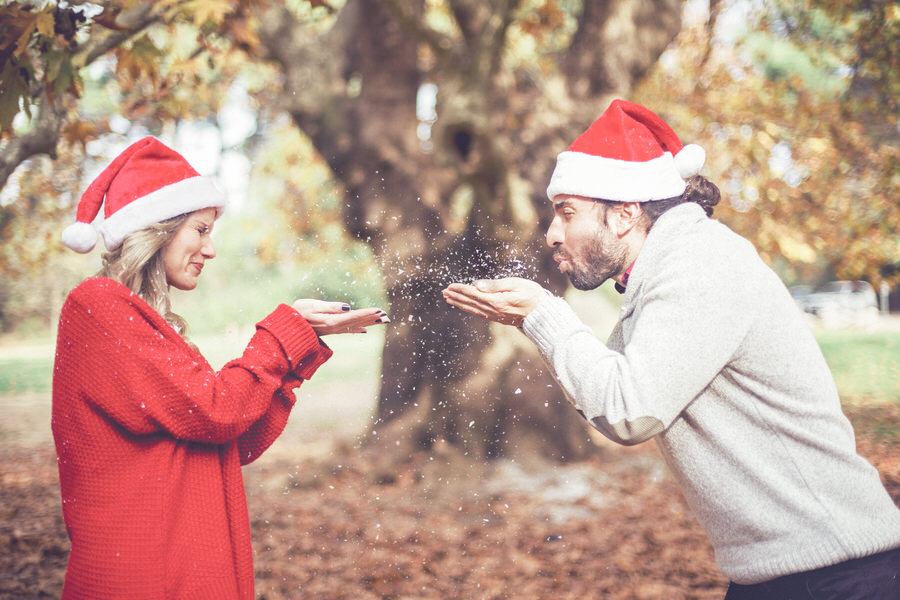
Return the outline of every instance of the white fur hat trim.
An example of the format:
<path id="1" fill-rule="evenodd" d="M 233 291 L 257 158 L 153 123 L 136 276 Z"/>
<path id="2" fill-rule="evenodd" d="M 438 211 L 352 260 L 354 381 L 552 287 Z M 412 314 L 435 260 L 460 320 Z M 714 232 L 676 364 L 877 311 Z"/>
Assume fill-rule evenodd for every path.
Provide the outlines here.
<path id="1" fill-rule="evenodd" d="M 95 228 L 89 223 L 75 222 L 66 227 L 62 233 L 62 240 L 65 245 L 76 252 L 83 253 L 89 253 L 95 246 L 98 238 L 98 234 Z"/>
<path id="2" fill-rule="evenodd" d="M 683 179 L 687 179 L 695 175 L 699 174 L 705 162 L 706 155 L 704 149 L 698 145 L 694 144 L 687 144 L 674 156 L 675 165 L 680 175 Z"/>
<path id="3" fill-rule="evenodd" d="M 112 250 L 118 247 L 127 235 L 156 223 L 198 210 L 211 207 L 217 207 L 216 219 L 223 213 L 225 206 L 224 197 L 210 178 L 198 176 L 181 180 L 152 192 L 125 205 L 103 221 L 99 228 L 108 249 Z"/>
<path id="4" fill-rule="evenodd" d="M 556 195 L 565 194 L 622 202 L 641 202 L 666 199 L 680 196 L 687 185 L 680 175 L 672 154 L 668 152 L 647 161 L 628 161 L 571 151 L 564 151 L 558 155 L 557 163 L 547 190 L 547 195 L 552 200 Z"/>

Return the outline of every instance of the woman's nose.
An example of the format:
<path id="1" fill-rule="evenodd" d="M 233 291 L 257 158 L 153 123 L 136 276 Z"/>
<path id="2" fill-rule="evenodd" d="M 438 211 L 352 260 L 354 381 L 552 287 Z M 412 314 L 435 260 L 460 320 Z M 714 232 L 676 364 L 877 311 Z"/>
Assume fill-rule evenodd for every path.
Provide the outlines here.
<path id="1" fill-rule="evenodd" d="M 203 256 L 207 259 L 211 259 L 215 257 L 216 253 L 215 246 L 211 238 L 207 238 L 207 239 L 201 250 Z"/>

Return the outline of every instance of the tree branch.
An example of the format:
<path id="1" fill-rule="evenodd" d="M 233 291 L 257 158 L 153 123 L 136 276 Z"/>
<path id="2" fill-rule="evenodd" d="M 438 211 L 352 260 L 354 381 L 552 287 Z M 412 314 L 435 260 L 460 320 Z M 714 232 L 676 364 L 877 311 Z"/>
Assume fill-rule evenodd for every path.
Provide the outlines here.
<path id="1" fill-rule="evenodd" d="M 146 1 L 124 10 L 116 16 L 114 21 L 116 29 L 104 35 L 93 35 L 78 49 L 74 63 L 80 66 L 86 66 L 159 20 L 161 15 L 160 10 L 155 10 L 154 2 Z"/>
<path id="2" fill-rule="evenodd" d="M 427 27 L 414 5 L 404 0 L 379 0 L 383 6 L 404 29 L 408 31 L 417 39 L 428 46 L 434 54 L 437 61 L 443 64 L 450 65 L 458 63 L 459 53 L 455 49 L 457 45 L 452 38 Z"/>
<path id="3" fill-rule="evenodd" d="M 705 49 L 700 62 L 701 68 L 707 65 L 712 52 L 715 31 L 721 11 L 721 0 L 710 0 L 709 5 L 709 18 L 706 25 L 707 41 Z"/>
<path id="4" fill-rule="evenodd" d="M 56 148 L 65 113 L 60 99 L 53 101 L 48 98 L 44 81 L 38 87 L 39 106 L 33 129 L 23 134 L 14 136 L 0 150 L 0 189 L 2 189 L 16 168 L 23 162 L 36 155 L 47 154 L 52 158 L 56 158 Z M 115 18 L 116 29 L 104 34 L 93 34 L 77 51 L 72 63 L 78 68 L 82 68 L 117 47 L 125 41 L 159 20 L 160 14 L 153 1 L 147 0 L 119 13 Z"/>
<path id="5" fill-rule="evenodd" d="M 500 65 L 507 43 L 506 36 L 515 14 L 521 4 L 521 0 L 500 0 L 494 3 L 497 5 L 493 18 L 487 20 L 481 34 L 479 44 L 484 46 L 489 76 L 496 72 Z"/>
<path id="6" fill-rule="evenodd" d="M 482 23 L 487 16 L 494 11 L 484 5 L 480 0 L 449 0 L 449 6 L 451 11 L 463 37 L 468 46 L 477 38 L 478 33 L 482 27 Z"/>
<path id="7" fill-rule="evenodd" d="M 19 165 L 26 160 L 38 154 L 46 154 L 55 159 L 56 155 L 56 147 L 62 122 L 63 111 L 51 102 L 45 91 L 41 93 L 37 117 L 34 128 L 26 134 L 13 137 L 6 144 L 0 153 L 0 190 L 4 187 L 8 179 Z"/>
<path id="8" fill-rule="evenodd" d="M 663 50 L 676 37 L 681 25 L 681 8 L 679 0 L 585 0 L 583 13 L 579 21 L 579 27 L 563 61 L 563 71 L 567 75 L 571 92 L 577 97 L 595 97 L 607 94 L 624 94 L 630 91 L 633 84 L 654 64 Z"/>
<path id="9" fill-rule="evenodd" d="M 357 7 L 355 2 L 350 2 L 341 10 L 334 26 L 325 34 L 316 36 L 299 22 L 289 9 L 281 4 L 272 4 L 259 15 L 259 34 L 263 58 L 279 65 L 286 78 L 284 88 L 293 92 L 281 95 L 285 110 L 309 125 L 313 130 L 302 129 L 312 137 L 315 131 L 323 126 L 326 113 L 335 110 L 336 102 L 346 95 L 346 76 L 343 72 L 344 47 L 352 35 L 357 19 Z"/>

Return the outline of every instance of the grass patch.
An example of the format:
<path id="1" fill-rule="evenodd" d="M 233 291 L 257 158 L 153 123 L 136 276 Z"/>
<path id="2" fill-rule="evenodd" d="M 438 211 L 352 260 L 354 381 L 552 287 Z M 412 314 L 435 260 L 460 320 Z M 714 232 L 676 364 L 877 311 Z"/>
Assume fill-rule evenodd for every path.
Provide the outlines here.
<path id="1" fill-rule="evenodd" d="M 875 332 L 867 332 L 836 330 L 816 331 L 816 337 L 833 374 L 842 399 L 850 403 L 883 403 L 900 405 L 900 332 L 885 331 Z"/>
<path id="2" fill-rule="evenodd" d="M 900 406 L 900 332 L 867 332 L 836 330 L 816 331 L 816 336 L 833 374 L 842 398 L 846 404 L 886 404 Z M 336 353 L 320 370 L 315 380 L 336 380 L 377 377 L 380 366 L 381 350 L 385 332 L 384 328 L 372 328 L 368 334 L 329 336 L 324 339 Z M 40 355 L 16 356 L 13 350 L 0 357 L 0 393 L 50 392 L 53 360 L 52 349 Z M 240 355 L 248 341 L 253 329 L 249 329 L 240 334 L 216 336 L 198 336 L 195 340 L 214 368 L 220 368 L 227 361 Z"/>
<path id="3" fill-rule="evenodd" d="M 0 359 L 0 393 L 49 392 L 51 388 L 53 357 L 41 357 L 25 358 L 9 357 Z"/>
<path id="4" fill-rule="evenodd" d="M 372 380 L 380 374 L 382 348 L 386 331 L 384 327 L 372 327 L 367 334 L 352 334 L 325 336 L 325 341 L 334 352 L 334 356 L 320 368 L 315 377 L 315 381 Z M 18 394 L 30 392 L 50 392 L 52 385 L 53 347 L 48 345 L 45 351 L 37 352 L 32 346 L 28 346 L 28 351 L 18 352 L 14 342 L 7 340 L 4 346 L 5 350 L 0 357 L 0 394 Z M 213 368 L 219 369 L 227 362 L 240 356 L 249 342 L 253 332 L 251 327 L 238 331 L 233 330 L 219 335 L 199 335 L 192 338 Z"/>
<path id="5" fill-rule="evenodd" d="M 384 343 L 385 326 L 373 326 L 364 334 L 350 334 L 330 335 L 322 338 L 335 354 L 325 364 L 321 366 L 314 377 L 314 381 L 368 380 L 380 374 L 382 348 Z M 219 369 L 227 362 L 240 356 L 253 335 L 253 328 L 245 328 L 241 331 L 218 335 L 203 336 L 199 335 L 192 338 L 213 368 Z"/>

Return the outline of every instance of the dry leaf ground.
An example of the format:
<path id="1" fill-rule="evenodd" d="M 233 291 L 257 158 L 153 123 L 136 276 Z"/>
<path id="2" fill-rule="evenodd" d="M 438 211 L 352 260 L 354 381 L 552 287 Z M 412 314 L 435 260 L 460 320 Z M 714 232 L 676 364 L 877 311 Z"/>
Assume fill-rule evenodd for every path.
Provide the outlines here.
<path id="1" fill-rule="evenodd" d="M 405 458 L 392 483 L 377 485 L 370 476 L 369 457 L 346 438 L 335 446 L 332 433 L 304 431 L 290 428 L 267 456 L 245 470 L 256 557 L 258 599 L 539 599 L 548 598 L 671 599 L 717 599 L 723 597 L 727 581 L 716 569 L 709 544 L 652 444 L 631 448 L 603 445 L 591 461 L 552 467 L 501 462 L 472 466 L 449 450 Z M 48 403 L 44 399 L 0 398 L 7 422 L 0 429 L 0 599 L 59 598 L 69 546 L 61 516 L 55 456 L 49 437 Z M 876 465 L 895 501 L 900 502 L 900 460 L 895 429 L 900 417 L 898 407 L 848 408 L 856 427 L 860 452 Z"/>

